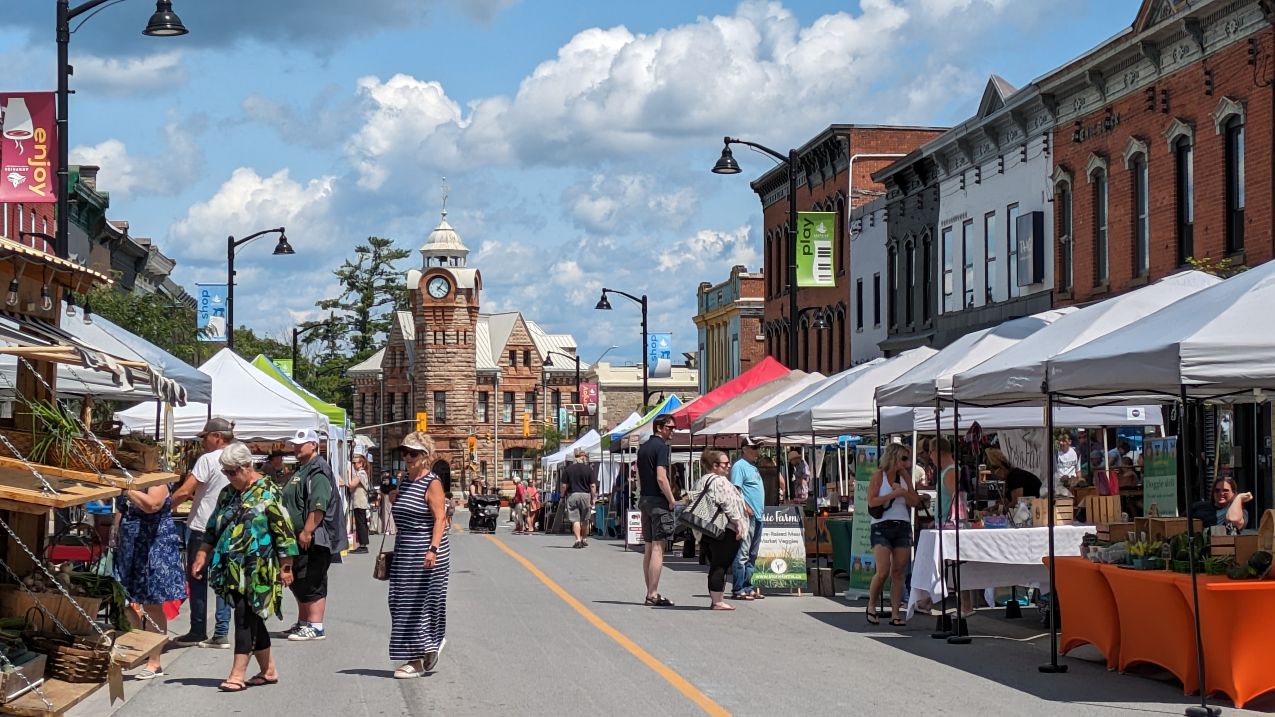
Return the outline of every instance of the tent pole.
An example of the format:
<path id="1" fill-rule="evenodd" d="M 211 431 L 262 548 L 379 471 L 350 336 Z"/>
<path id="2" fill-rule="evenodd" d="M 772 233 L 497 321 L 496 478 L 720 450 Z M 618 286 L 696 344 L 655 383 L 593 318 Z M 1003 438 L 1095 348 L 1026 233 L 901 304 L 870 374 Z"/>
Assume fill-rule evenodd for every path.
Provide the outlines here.
<path id="1" fill-rule="evenodd" d="M 942 466 L 938 466 L 940 473 L 937 483 L 937 504 L 932 512 L 935 517 L 936 537 L 939 559 L 941 602 L 941 613 L 937 621 L 935 632 L 931 633 L 931 639 L 946 639 L 952 636 L 952 621 L 947 611 L 947 568 L 944 552 L 943 526 L 947 516 L 941 514 L 943 487 Z M 939 397 L 935 395 L 935 430 L 936 442 L 941 436 L 941 410 Z M 915 410 L 913 413 L 915 426 Z M 958 612 L 959 610 L 959 595 L 958 597 Z"/>
<path id="2" fill-rule="evenodd" d="M 821 546 L 819 524 L 820 513 L 818 504 L 820 480 L 816 478 L 822 463 L 816 460 L 816 442 L 815 435 L 812 429 L 811 436 L 811 473 L 808 477 L 812 484 L 814 501 L 812 510 L 815 540 L 815 566 L 817 570 L 821 570 Z M 814 594 L 821 595 L 823 586 L 822 581 L 822 573 L 820 571 L 817 584 L 819 590 Z M 830 573 L 830 582 L 832 577 Z"/>
<path id="3" fill-rule="evenodd" d="M 958 595 L 957 602 L 957 617 L 954 623 L 953 635 L 947 638 L 948 644 L 964 645 L 970 643 L 972 639 L 969 635 L 966 618 L 961 611 L 961 595 L 962 591 L 960 559 L 960 520 L 959 516 L 962 508 L 968 509 L 961 489 L 962 475 L 960 460 L 959 425 L 959 401 L 953 400 L 953 444 L 955 467 L 955 474 L 957 483 L 953 498 L 953 505 L 958 506 L 955 521 L 955 587 Z"/>
<path id="4" fill-rule="evenodd" d="M 157 397 L 156 402 L 156 416 L 154 437 L 157 442 L 161 439 L 161 420 L 162 400 Z M 211 403 L 209 403 L 210 411 L 211 409 Z"/>
<path id="5" fill-rule="evenodd" d="M 1058 644 L 1058 596 L 1056 587 L 1055 504 L 1055 461 L 1047 461 L 1047 512 L 1048 571 L 1050 587 L 1049 614 L 1050 642 L 1050 664 L 1038 666 L 1040 673 L 1056 674 L 1065 673 L 1069 667 L 1059 663 Z M 1053 445 L 1053 414 L 1054 396 L 1048 389 L 1047 379 L 1042 386 L 1046 396 L 1044 412 L 1044 421 L 1047 445 L 1052 449 Z"/>
<path id="6" fill-rule="evenodd" d="M 1200 705 L 1186 708 L 1184 714 L 1188 717 L 1214 717 L 1221 714 L 1220 708 L 1207 706 L 1206 698 L 1209 691 L 1206 686 L 1205 671 L 1205 659 L 1200 616 L 1198 581 L 1195 554 L 1195 520 L 1190 511 L 1189 494 L 1185 503 L 1186 513 L 1188 517 L 1188 561 L 1190 568 L 1193 619 L 1197 652 L 1197 667 L 1199 683 Z M 1187 407 L 1188 399 L 1186 386 L 1182 383 L 1179 396 L 1181 411 L 1179 446 L 1179 455 L 1186 457 L 1183 439 L 1187 433 Z M 1187 478 L 1190 470 L 1184 459 L 1180 463 L 1179 473 L 1182 487 L 1179 491 L 1180 495 L 1186 491 Z M 1196 426 L 1191 426 L 1195 430 L 1199 430 Z"/>

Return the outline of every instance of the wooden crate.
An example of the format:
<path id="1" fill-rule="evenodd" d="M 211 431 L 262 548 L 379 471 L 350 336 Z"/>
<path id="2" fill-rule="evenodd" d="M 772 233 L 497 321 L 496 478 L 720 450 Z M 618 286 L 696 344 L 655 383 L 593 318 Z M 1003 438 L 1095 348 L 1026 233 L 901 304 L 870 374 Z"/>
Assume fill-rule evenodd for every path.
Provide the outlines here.
<path id="1" fill-rule="evenodd" d="M 1106 496 L 1090 495 L 1083 498 L 1082 504 L 1084 508 L 1086 522 L 1095 525 L 1118 523 L 1121 519 L 1121 504 L 1119 496 Z"/>
<path id="2" fill-rule="evenodd" d="M 56 592 L 33 593 L 26 591 L 15 585 L 0 585 L 0 615 L 15 617 L 26 617 L 30 613 L 30 620 L 37 626 L 43 625 L 44 632 L 60 632 L 45 613 L 45 609 L 50 613 L 73 634 L 82 636 L 95 635 L 96 631 L 80 614 L 65 596 Z M 91 618 L 95 618 L 100 609 L 104 599 L 93 597 L 74 597 L 74 599 Z M 38 607 L 37 602 L 45 608 Z"/>
<path id="3" fill-rule="evenodd" d="M 1113 522 L 1111 523 L 1099 523 L 1097 526 L 1097 536 L 1099 541 L 1113 543 L 1125 541 L 1133 539 L 1133 535 L 1135 526 L 1134 522 Z"/>
<path id="4" fill-rule="evenodd" d="M 1056 498 L 1054 502 L 1054 525 L 1071 525 L 1074 515 L 1074 503 L 1072 498 Z M 1046 527 L 1048 523 L 1048 498 L 1032 498 L 1033 527 Z"/>
<path id="5" fill-rule="evenodd" d="M 1211 535 L 1209 545 L 1210 555 L 1217 556 L 1229 555 L 1234 557 L 1236 563 L 1245 564 L 1254 552 L 1258 551 L 1259 536 L 1255 534 L 1247 534 L 1245 535 Z"/>
<path id="6" fill-rule="evenodd" d="M 1151 517 L 1147 519 L 1147 535 L 1149 540 L 1165 540 L 1179 534 L 1187 532 L 1187 518 L 1169 518 Z"/>

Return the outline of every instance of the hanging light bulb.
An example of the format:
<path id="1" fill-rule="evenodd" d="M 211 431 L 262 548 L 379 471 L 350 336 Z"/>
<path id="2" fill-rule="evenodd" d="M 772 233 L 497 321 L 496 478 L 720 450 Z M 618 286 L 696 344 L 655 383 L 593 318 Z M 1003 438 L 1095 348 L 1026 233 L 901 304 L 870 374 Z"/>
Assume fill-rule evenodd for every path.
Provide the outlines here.
<path id="1" fill-rule="evenodd" d="M 53 309 L 53 305 L 48 284 L 41 287 L 40 295 L 41 299 L 41 309 L 44 311 L 49 311 Z"/>
<path id="2" fill-rule="evenodd" d="M 19 298 L 18 295 L 19 283 L 16 277 L 9 282 L 9 286 L 6 301 L 6 306 L 15 306 L 18 302 Z"/>
<path id="3" fill-rule="evenodd" d="M 83 323 L 87 325 L 92 324 L 92 308 L 87 298 L 86 297 L 83 307 Z"/>
<path id="4" fill-rule="evenodd" d="M 71 318 L 75 317 L 75 303 L 74 296 L 70 291 L 66 291 L 64 297 L 66 305 L 66 309 L 65 313 L 66 317 Z"/>

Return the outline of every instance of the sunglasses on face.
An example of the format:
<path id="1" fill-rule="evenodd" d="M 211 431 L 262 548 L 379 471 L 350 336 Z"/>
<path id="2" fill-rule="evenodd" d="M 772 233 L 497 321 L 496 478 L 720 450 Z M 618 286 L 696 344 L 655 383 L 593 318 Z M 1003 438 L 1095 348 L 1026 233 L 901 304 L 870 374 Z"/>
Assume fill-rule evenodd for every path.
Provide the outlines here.
<path id="1" fill-rule="evenodd" d="M 225 476 L 229 477 L 233 477 L 238 473 L 239 469 L 235 468 L 223 468 L 221 471 Z"/>
<path id="2" fill-rule="evenodd" d="M 720 461 L 715 464 L 715 465 L 720 466 L 727 466 L 731 465 L 729 460 L 725 461 Z"/>

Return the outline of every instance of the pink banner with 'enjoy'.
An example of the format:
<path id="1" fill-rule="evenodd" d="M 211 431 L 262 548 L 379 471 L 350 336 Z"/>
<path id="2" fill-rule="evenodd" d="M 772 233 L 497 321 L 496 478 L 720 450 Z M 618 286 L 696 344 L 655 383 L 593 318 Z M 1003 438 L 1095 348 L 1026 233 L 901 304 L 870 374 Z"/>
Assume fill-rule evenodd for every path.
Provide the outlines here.
<path id="1" fill-rule="evenodd" d="M 0 93 L 0 202 L 29 203 L 54 203 L 57 199 L 57 142 L 55 112 L 55 92 L 25 92 L 21 93 Z"/>

